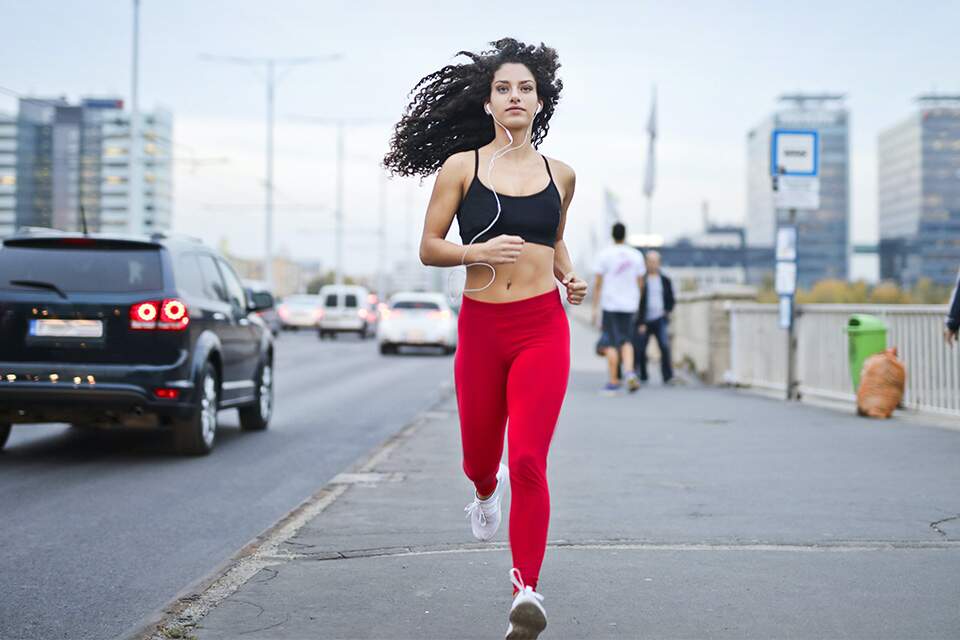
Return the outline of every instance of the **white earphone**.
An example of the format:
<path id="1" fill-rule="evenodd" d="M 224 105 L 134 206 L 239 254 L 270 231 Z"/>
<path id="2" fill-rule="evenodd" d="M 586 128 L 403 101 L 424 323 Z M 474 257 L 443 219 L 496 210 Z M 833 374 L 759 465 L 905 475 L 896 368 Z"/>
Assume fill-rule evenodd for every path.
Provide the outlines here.
<path id="1" fill-rule="evenodd" d="M 489 105 L 489 103 L 485 103 L 484 107 L 484 111 L 489 115 L 493 115 Z M 543 107 L 542 104 L 538 104 L 538 106 L 535 112 L 535 115 L 540 113 L 541 112 Z"/>
<path id="2" fill-rule="evenodd" d="M 482 265 L 491 269 L 492 275 L 490 281 L 482 287 L 469 289 L 465 287 L 461 293 L 483 291 L 494 283 L 496 276 L 496 271 L 492 264 L 480 261 L 465 263 L 466 254 L 470 246 L 481 236 L 492 228 L 500 217 L 502 209 L 498 194 L 492 179 L 492 171 L 495 160 L 507 154 L 520 148 L 529 141 L 532 134 L 533 119 L 532 118 L 524 140 L 520 145 L 513 147 L 513 137 L 509 130 L 493 116 L 489 103 L 484 103 L 484 109 L 505 132 L 509 140 L 508 145 L 494 152 L 488 164 L 487 181 L 496 201 L 497 207 L 497 213 L 489 225 L 473 237 L 465 247 L 461 259 L 461 265 L 468 267 L 476 265 Z M 456 302 L 456 297 L 452 294 L 451 283 L 455 271 L 451 271 L 447 282 L 448 296 L 452 302 Z M 535 115 L 542 111 L 542 104 L 538 104 Z"/>

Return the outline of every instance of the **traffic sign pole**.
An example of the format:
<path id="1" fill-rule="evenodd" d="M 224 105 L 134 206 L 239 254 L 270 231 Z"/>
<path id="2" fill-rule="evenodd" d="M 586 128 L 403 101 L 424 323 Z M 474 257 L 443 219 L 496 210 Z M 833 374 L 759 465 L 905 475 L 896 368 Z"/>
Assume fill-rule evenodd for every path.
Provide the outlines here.
<path id="1" fill-rule="evenodd" d="M 776 248 L 775 252 L 776 268 L 775 286 L 780 299 L 780 326 L 787 330 L 787 363 L 785 396 L 787 400 L 799 399 L 799 382 L 796 375 L 797 345 L 795 326 L 798 315 L 795 304 L 798 266 L 798 242 L 797 209 L 819 209 L 819 133 L 814 130 L 774 130 L 771 137 L 771 159 L 770 168 L 777 223 Z"/>

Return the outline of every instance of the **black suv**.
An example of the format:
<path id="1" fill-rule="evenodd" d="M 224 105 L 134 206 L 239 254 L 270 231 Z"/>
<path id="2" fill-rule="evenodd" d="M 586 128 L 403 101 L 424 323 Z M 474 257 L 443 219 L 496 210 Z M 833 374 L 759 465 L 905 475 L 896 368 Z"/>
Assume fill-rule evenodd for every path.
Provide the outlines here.
<path id="1" fill-rule="evenodd" d="M 207 454 L 214 446 L 218 409 L 238 407 L 242 430 L 266 429 L 273 407 L 273 344 L 271 332 L 255 312 L 272 305 L 272 298 L 250 296 L 228 262 L 198 241 L 159 234 L 148 237 L 49 232 L 8 237 L 0 248 L 0 449 L 6 443 L 12 423 L 67 422 L 80 426 L 160 427 L 172 430 L 175 448 L 183 454 Z"/>

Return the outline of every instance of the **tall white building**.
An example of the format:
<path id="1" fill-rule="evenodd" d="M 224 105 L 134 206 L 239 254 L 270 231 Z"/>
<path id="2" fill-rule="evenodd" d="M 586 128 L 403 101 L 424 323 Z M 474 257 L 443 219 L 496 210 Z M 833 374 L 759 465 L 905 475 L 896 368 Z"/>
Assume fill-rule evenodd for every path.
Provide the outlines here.
<path id="1" fill-rule="evenodd" d="M 49 227 L 65 230 L 81 230 L 81 206 L 84 212 L 89 230 L 111 233 L 129 232 L 130 189 L 129 178 L 130 115 L 124 112 L 122 100 L 115 99 L 85 99 L 77 106 L 60 99 L 25 98 L 21 100 L 17 117 L 0 117 L 0 236 L 9 234 L 22 227 Z M 143 160 L 143 181 L 142 185 L 143 223 L 137 231 L 146 233 L 169 229 L 172 221 L 172 117 L 167 111 L 141 114 L 141 156 Z M 14 161 L 8 168 L 6 149 L 12 149 Z"/>

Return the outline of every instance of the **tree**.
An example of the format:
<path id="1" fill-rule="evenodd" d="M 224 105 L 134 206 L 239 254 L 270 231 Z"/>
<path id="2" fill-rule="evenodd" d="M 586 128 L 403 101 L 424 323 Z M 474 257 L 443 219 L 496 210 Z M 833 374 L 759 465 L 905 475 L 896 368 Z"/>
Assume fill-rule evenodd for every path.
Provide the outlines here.
<path id="1" fill-rule="evenodd" d="M 335 283 L 336 277 L 335 271 L 329 270 L 323 274 L 312 279 L 308 283 L 306 289 L 308 294 L 317 294 L 322 286 Z M 362 282 L 350 276 L 344 276 L 344 284 L 349 285 L 362 284 Z"/>
<path id="2" fill-rule="evenodd" d="M 869 296 L 869 302 L 876 304 L 902 304 L 908 302 L 908 296 L 901 290 L 897 284 L 891 281 L 884 281 L 873 288 Z"/>

